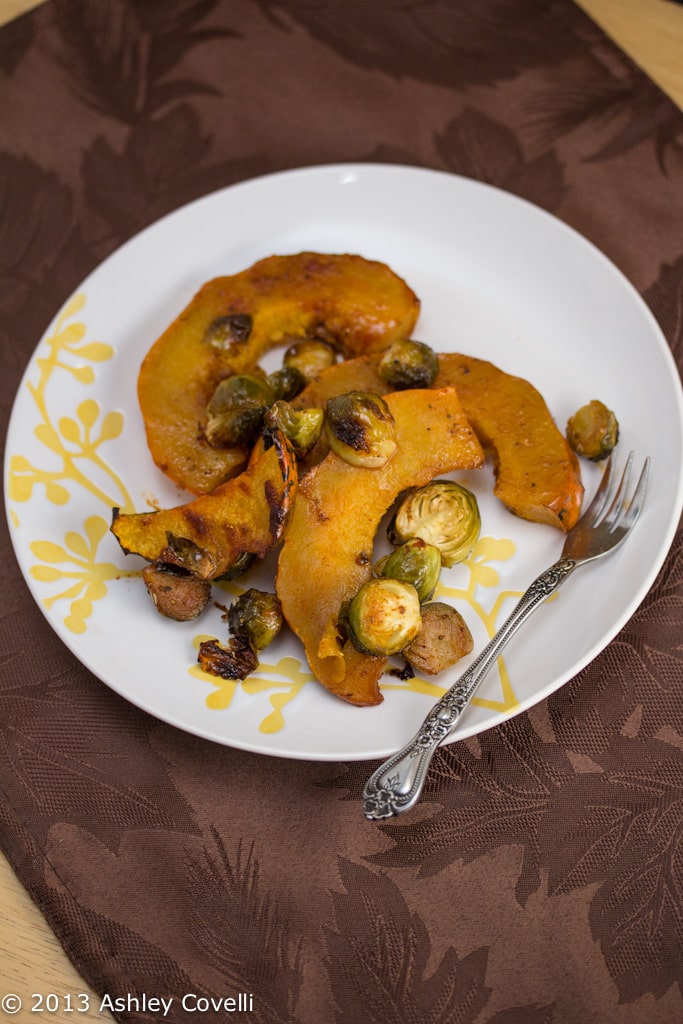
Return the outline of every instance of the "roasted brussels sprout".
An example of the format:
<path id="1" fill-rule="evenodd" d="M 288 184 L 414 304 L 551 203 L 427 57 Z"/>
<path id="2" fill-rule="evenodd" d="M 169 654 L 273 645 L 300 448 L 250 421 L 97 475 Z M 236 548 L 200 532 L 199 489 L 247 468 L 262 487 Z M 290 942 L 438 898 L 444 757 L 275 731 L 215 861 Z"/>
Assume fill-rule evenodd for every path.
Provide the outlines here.
<path id="1" fill-rule="evenodd" d="M 412 538 L 418 537 L 439 549 L 443 565 L 449 567 L 466 559 L 471 552 L 479 536 L 481 525 L 480 513 L 475 495 L 465 487 L 448 480 L 434 480 L 429 484 L 409 491 L 400 503 L 388 527 L 388 539 L 397 546 Z"/>
<path id="2" fill-rule="evenodd" d="M 219 581 L 229 581 L 240 577 L 251 567 L 257 556 L 251 552 L 242 552 L 235 560 L 217 579 Z"/>
<path id="3" fill-rule="evenodd" d="M 287 401 L 276 401 L 265 415 L 264 426 L 281 430 L 289 440 L 297 457 L 302 458 L 314 447 L 322 432 L 324 414 L 322 409 L 316 408 L 311 408 L 296 410 Z"/>
<path id="4" fill-rule="evenodd" d="M 334 347 L 323 340 L 309 339 L 294 344 L 286 350 L 283 361 L 285 367 L 294 367 L 302 373 L 307 382 L 311 381 L 323 371 L 333 365 L 336 360 L 336 353 Z"/>
<path id="5" fill-rule="evenodd" d="M 247 637 L 257 651 L 265 648 L 273 641 L 282 628 L 283 620 L 281 605 L 275 594 L 270 593 L 251 588 L 244 593 L 231 604 L 228 614 L 228 624 L 231 631 L 235 636 Z"/>
<path id="6" fill-rule="evenodd" d="M 305 376 L 295 365 L 283 367 L 267 375 L 267 382 L 272 390 L 275 401 L 281 400 L 290 401 L 303 390 L 307 382 Z"/>
<path id="7" fill-rule="evenodd" d="M 203 342 L 219 350 L 229 350 L 233 345 L 246 344 L 251 334 L 253 323 L 252 317 L 248 314 L 235 314 L 218 317 L 212 321 L 204 333 Z"/>
<path id="8" fill-rule="evenodd" d="M 473 649 L 473 639 L 469 629 L 462 616 L 454 607 L 442 602 L 432 602 L 422 607 L 422 627 L 416 638 L 402 651 L 403 655 L 415 670 L 433 676 L 454 664 Z"/>
<path id="9" fill-rule="evenodd" d="M 598 400 L 592 400 L 578 410 L 567 422 L 566 435 L 569 445 L 577 454 L 585 457 L 592 461 L 600 461 L 606 458 L 617 444 L 619 433 L 619 425 L 615 415 L 604 403 Z"/>
<path id="10" fill-rule="evenodd" d="M 232 447 L 251 444 L 256 438 L 261 430 L 266 412 L 274 400 L 273 392 L 266 379 L 249 374 L 237 374 L 226 378 L 219 383 L 207 407 L 207 420 L 204 432 L 208 443 L 213 447 Z"/>
<path id="11" fill-rule="evenodd" d="M 211 596 L 211 584 L 209 580 L 203 579 L 180 567 L 165 563 L 154 562 L 147 565 L 142 572 L 143 581 L 158 611 L 165 616 L 177 621 L 189 621 L 195 618 L 204 610 Z"/>
<path id="12" fill-rule="evenodd" d="M 402 390 L 412 388 L 429 388 L 438 374 L 438 358 L 434 350 L 424 343 L 410 339 L 402 339 L 394 342 L 386 351 L 379 363 L 379 374 L 392 390 Z"/>
<path id="13" fill-rule="evenodd" d="M 377 395 L 358 391 L 354 391 L 331 398 L 326 402 L 324 428 L 329 445 L 336 454 L 352 465 L 370 468 L 378 468 L 385 465 L 396 450 L 395 425 L 393 417 L 384 399 Z"/>
<path id="14" fill-rule="evenodd" d="M 361 651 L 372 655 L 384 657 L 399 653 L 418 635 L 422 624 L 419 597 L 414 586 L 389 577 L 371 579 L 361 588 L 351 601 L 346 614 L 352 640 Z"/>
<path id="15" fill-rule="evenodd" d="M 414 585 L 421 603 L 429 600 L 435 592 L 441 570 L 441 555 L 438 548 L 417 537 L 408 540 L 378 562 L 374 569 L 378 576 L 390 577 Z"/>
<path id="16" fill-rule="evenodd" d="M 259 663 L 256 651 L 249 638 L 245 636 L 232 636 L 225 645 L 215 639 L 207 640 L 200 643 L 197 660 L 201 668 L 210 674 L 230 680 L 244 679 L 258 668 Z"/>

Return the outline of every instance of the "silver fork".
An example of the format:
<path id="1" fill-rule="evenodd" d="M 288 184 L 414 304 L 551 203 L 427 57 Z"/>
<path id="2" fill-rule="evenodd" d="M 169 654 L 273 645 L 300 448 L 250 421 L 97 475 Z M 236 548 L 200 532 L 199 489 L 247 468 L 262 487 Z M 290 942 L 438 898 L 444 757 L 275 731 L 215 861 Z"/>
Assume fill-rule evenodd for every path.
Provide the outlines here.
<path id="1" fill-rule="evenodd" d="M 404 812 L 416 804 L 421 794 L 432 758 L 439 745 L 452 734 L 478 686 L 512 636 L 533 611 L 565 581 L 577 567 L 614 551 L 625 539 L 636 522 L 644 503 L 650 460 L 646 458 L 632 498 L 627 498 L 634 452 L 630 452 L 623 473 L 615 486 L 612 458 L 607 461 L 601 482 L 592 501 L 572 530 L 567 534 L 559 560 L 534 580 L 502 626 L 463 675 L 455 682 L 430 711 L 416 735 L 398 752 L 392 756 L 371 775 L 363 790 L 365 817 L 371 820 L 381 820 Z"/>

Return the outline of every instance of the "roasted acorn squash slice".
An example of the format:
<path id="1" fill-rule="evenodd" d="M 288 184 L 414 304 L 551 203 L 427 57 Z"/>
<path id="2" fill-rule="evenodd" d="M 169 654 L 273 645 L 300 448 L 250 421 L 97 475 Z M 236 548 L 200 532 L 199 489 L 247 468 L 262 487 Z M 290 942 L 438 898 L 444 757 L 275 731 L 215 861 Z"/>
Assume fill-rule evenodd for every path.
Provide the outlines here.
<path id="1" fill-rule="evenodd" d="M 415 390 L 387 394 L 385 399 L 395 420 L 397 449 L 387 463 L 378 469 L 353 466 L 331 452 L 300 480 L 294 511 L 279 555 L 276 584 L 285 619 L 303 644 L 313 673 L 330 692 L 355 705 L 374 705 L 382 701 L 378 684 L 387 660 L 361 653 L 339 631 L 339 614 L 344 602 L 351 599 L 363 584 L 372 577 L 373 544 L 382 516 L 405 488 L 425 484 L 440 475 L 457 469 L 474 469 L 483 463 L 484 453 L 463 412 L 455 388 Z"/>
<path id="2" fill-rule="evenodd" d="M 439 354 L 439 370 L 433 387 L 455 386 L 466 415 L 484 448 L 492 454 L 496 477 L 494 493 L 512 513 L 530 521 L 549 524 L 566 532 L 578 521 L 584 491 L 577 457 L 556 425 L 542 395 L 525 379 L 507 374 L 489 362 L 463 354 Z M 366 390 L 383 394 L 388 388 L 377 371 L 379 357 L 367 356 L 339 363 L 323 373 L 296 398 L 295 405 L 322 405 L 330 396 L 352 390 Z M 319 459 L 325 449 L 320 443 L 311 455 L 311 461 Z"/>
<path id="3" fill-rule="evenodd" d="M 553 526 L 567 532 L 575 525 L 580 515 L 584 491 L 578 459 L 555 423 L 542 395 L 525 379 L 505 373 L 489 362 L 464 355 L 447 354 L 439 357 L 439 372 L 435 383 L 440 386 L 451 385 L 456 387 L 466 413 L 484 448 L 492 453 L 496 477 L 494 493 L 510 511 L 524 519 Z"/>
<path id="4" fill-rule="evenodd" d="M 204 579 L 215 579 L 227 572 L 243 554 L 250 553 L 262 557 L 278 542 L 286 526 L 294 501 L 297 485 L 297 463 L 289 442 L 278 430 L 258 441 L 249 464 L 243 473 L 227 482 L 210 494 L 197 497 L 190 502 L 167 510 L 123 515 L 115 508 L 111 529 L 125 552 L 138 554 L 149 561 L 177 565 Z"/>
<path id="5" fill-rule="evenodd" d="M 249 372 L 270 347 L 316 337 L 333 343 L 344 356 L 355 356 L 385 348 L 392 340 L 409 335 L 419 314 L 419 301 L 407 284 L 384 264 L 354 255 L 328 255 L 305 252 L 293 255 L 267 257 L 238 274 L 210 279 L 148 351 L 138 375 L 138 396 L 150 451 L 157 466 L 177 484 L 192 493 L 208 493 L 241 470 L 248 460 L 249 448 L 212 448 L 203 436 L 207 405 L 218 383 L 231 374 Z"/>

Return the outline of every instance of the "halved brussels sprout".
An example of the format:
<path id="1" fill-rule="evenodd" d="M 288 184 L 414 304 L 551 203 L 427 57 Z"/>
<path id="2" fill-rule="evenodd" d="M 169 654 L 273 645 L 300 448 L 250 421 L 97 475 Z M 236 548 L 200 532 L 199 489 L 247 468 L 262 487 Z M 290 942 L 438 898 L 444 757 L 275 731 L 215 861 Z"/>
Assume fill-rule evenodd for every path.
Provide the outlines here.
<path id="1" fill-rule="evenodd" d="M 283 361 L 285 367 L 293 367 L 301 372 L 308 383 L 322 372 L 334 364 L 336 360 L 336 352 L 333 346 L 324 341 L 315 339 L 308 339 L 294 344 L 286 350 Z"/>
<path id="2" fill-rule="evenodd" d="M 322 432 L 324 414 L 322 409 L 317 408 L 295 409 L 286 401 L 277 401 L 271 407 L 265 416 L 264 425 L 269 428 L 275 428 L 283 432 L 290 442 L 297 457 L 302 458 L 312 449 L 317 442 Z"/>
<path id="3" fill-rule="evenodd" d="M 272 642 L 281 630 L 283 623 L 282 611 L 279 599 L 274 594 L 250 588 L 231 604 L 228 614 L 228 622 L 231 632 L 236 636 L 248 637 L 256 650 L 262 650 Z"/>
<path id="4" fill-rule="evenodd" d="M 445 480 L 434 480 L 430 484 L 410 490 L 400 503 L 388 527 L 388 537 L 392 544 L 399 545 L 412 538 L 418 537 L 439 549 L 444 566 L 450 567 L 468 558 L 479 536 L 481 525 L 480 514 L 476 497 L 471 491 L 453 481 Z"/>
<path id="5" fill-rule="evenodd" d="M 377 395 L 358 391 L 353 391 L 329 399 L 326 403 L 324 427 L 328 442 L 333 451 L 351 465 L 378 469 L 387 463 L 397 448 L 394 419 L 384 399 Z"/>
<path id="6" fill-rule="evenodd" d="M 412 388 L 429 388 L 438 374 L 438 358 L 433 349 L 424 343 L 410 339 L 401 339 L 394 342 L 384 354 L 379 364 L 379 374 L 392 390 L 402 390 Z"/>
<path id="7" fill-rule="evenodd" d="M 296 366 L 285 366 L 269 374 L 266 379 L 273 392 L 274 400 L 283 400 L 289 402 L 299 394 L 308 383 L 304 375 Z"/>
<path id="8" fill-rule="evenodd" d="M 566 435 L 569 445 L 576 453 L 593 461 L 601 461 L 609 455 L 618 442 L 619 425 L 614 413 L 601 400 L 592 400 L 578 410 L 567 422 Z"/>
<path id="9" fill-rule="evenodd" d="M 383 657 L 399 653 L 418 635 L 422 625 L 419 597 L 414 586 L 389 577 L 371 579 L 362 587 L 350 602 L 347 613 L 347 619 L 353 641 L 360 650 L 369 654 Z"/>
<path id="10" fill-rule="evenodd" d="M 432 597 L 438 583 L 441 570 L 441 555 L 438 548 L 417 537 L 408 540 L 378 562 L 374 568 L 378 576 L 390 577 L 413 585 L 417 591 L 421 604 Z"/>
<path id="11" fill-rule="evenodd" d="M 212 396 L 207 407 L 207 421 L 204 431 L 206 439 L 212 447 L 234 447 L 253 443 L 260 432 L 266 412 L 274 400 L 273 392 L 266 379 L 248 374 L 238 374 L 226 378 L 219 383 Z"/>
<path id="12" fill-rule="evenodd" d="M 454 607 L 443 602 L 432 602 L 422 607 L 422 628 L 413 642 L 403 651 L 403 655 L 414 669 L 429 675 L 434 675 L 453 665 L 473 649 L 473 639 L 470 631 L 461 614 Z"/>

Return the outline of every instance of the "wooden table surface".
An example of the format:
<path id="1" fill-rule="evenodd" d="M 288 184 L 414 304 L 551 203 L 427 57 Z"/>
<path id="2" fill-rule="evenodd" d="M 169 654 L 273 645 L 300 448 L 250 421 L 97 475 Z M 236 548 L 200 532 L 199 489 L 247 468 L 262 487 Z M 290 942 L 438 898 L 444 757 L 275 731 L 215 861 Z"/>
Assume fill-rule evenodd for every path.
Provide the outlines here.
<path id="1" fill-rule="evenodd" d="M 42 997 L 45 1002 L 49 993 L 62 997 L 70 995 L 74 1009 L 78 1007 L 78 994 L 89 1003 L 89 1010 L 74 1015 L 80 1024 L 113 1019 L 106 1009 L 101 1009 L 101 997 L 92 991 L 75 970 L 37 908 L 18 881 L 6 860 L 0 855 L 0 1016 L 12 1009 L 11 1002 L 2 1006 L 1 999 L 9 993 L 20 996 L 24 1007 L 10 1017 L 13 1021 L 65 1020 L 64 1013 L 54 1014 L 44 1008 L 38 1017 L 30 1008 Z M 683 5 L 665 0 L 578 0 L 579 4 L 683 110 Z M 36 6 L 35 0 L 0 0 L 0 26 Z"/>

